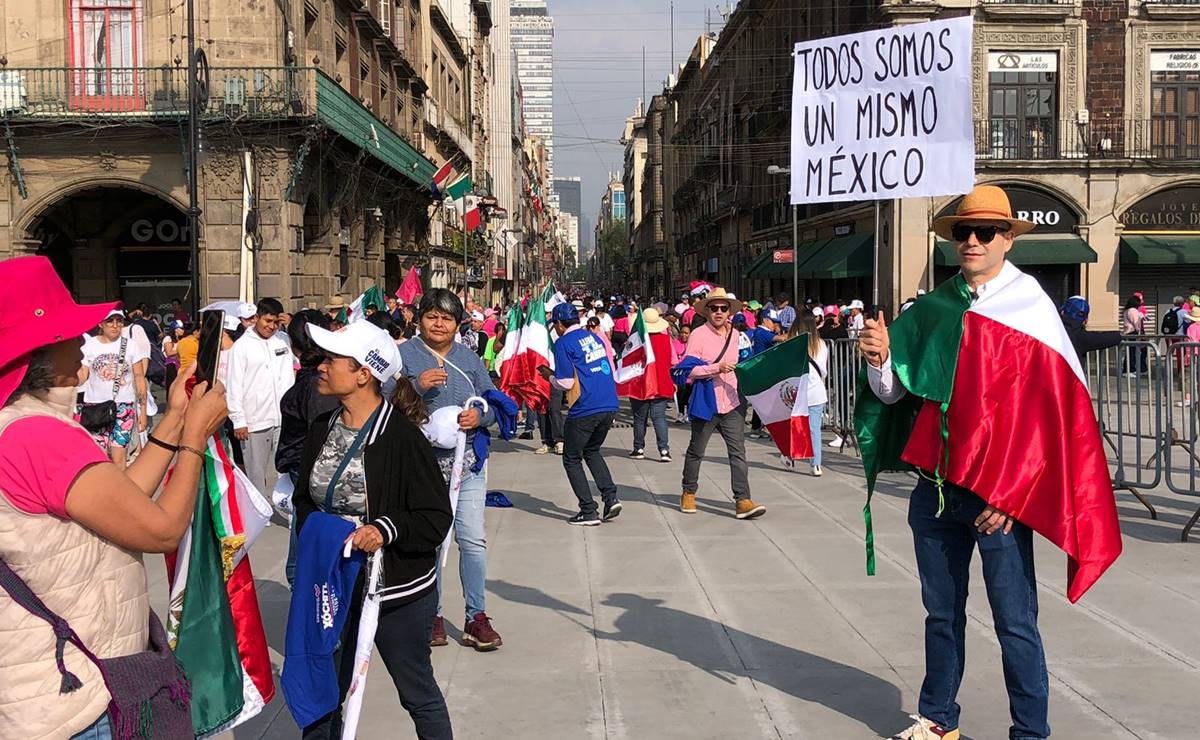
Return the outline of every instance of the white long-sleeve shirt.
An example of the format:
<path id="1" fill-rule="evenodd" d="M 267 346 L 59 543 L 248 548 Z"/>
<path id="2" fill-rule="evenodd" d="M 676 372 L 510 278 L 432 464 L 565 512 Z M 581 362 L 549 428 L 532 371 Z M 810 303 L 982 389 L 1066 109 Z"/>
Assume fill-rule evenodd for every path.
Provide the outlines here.
<path id="1" fill-rule="evenodd" d="M 230 419 L 235 429 L 246 428 L 253 433 L 279 426 L 281 422 L 280 402 L 284 394 L 294 383 L 293 358 L 288 346 L 276 336 L 264 339 L 251 327 L 233 345 L 228 354 L 227 402 Z"/>

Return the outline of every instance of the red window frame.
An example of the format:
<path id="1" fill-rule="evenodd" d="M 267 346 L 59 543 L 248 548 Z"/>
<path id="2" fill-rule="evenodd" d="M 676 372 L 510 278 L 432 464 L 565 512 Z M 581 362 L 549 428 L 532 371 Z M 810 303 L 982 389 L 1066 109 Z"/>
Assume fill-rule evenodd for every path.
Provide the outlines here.
<path id="1" fill-rule="evenodd" d="M 107 112 L 138 112 L 146 109 L 145 81 L 142 68 L 142 0 L 110 0 L 104 3 L 93 0 L 68 0 L 68 47 L 70 71 L 70 108 L 77 110 L 89 110 Z M 103 26 L 106 30 L 105 41 L 105 66 L 96 66 L 84 58 L 85 16 L 98 12 L 104 14 Z M 109 63 L 114 43 L 120 40 L 112 37 L 114 25 L 112 20 L 116 13 L 127 13 L 130 25 L 128 65 L 115 67 Z"/>

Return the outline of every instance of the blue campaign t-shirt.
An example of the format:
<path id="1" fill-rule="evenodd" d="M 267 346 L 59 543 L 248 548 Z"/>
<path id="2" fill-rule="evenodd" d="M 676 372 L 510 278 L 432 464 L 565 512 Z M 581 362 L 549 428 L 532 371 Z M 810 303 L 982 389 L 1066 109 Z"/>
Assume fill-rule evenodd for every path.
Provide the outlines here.
<path id="1" fill-rule="evenodd" d="M 575 377 L 580 387 L 580 397 L 569 409 L 567 416 L 572 419 L 601 413 L 618 411 L 618 401 L 612 367 L 607 356 L 605 345 L 596 334 L 583 328 L 570 330 L 554 343 L 556 378 L 563 379 Z"/>
<path id="2" fill-rule="evenodd" d="M 752 332 L 753 355 L 757 355 L 772 347 L 776 334 L 770 330 L 763 327 L 756 327 Z"/>

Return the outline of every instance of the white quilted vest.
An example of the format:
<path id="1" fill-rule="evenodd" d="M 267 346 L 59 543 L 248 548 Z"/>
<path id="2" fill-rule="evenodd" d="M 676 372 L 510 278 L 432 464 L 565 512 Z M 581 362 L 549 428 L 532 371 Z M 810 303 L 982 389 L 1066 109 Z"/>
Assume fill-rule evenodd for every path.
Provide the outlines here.
<path id="1" fill-rule="evenodd" d="M 64 618 L 93 653 L 102 658 L 117 657 L 144 651 L 148 644 L 149 600 L 141 557 L 110 543 L 80 525 L 48 515 L 32 515 L 19 511 L 0 495 L 0 556 L 52 610 Z M 78 691 L 60 695 L 61 676 L 55 662 L 55 637 L 49 624 L 25 610 L 0 589 L 0 735 L 31 740 L 69 738 L 95 722 L 105 712 L 111 697 L 97 668 L 72 644 L 65 645 L 65 664 L 84 684 Z M 75 389 L 55 389 L 42 399 L 25 396 L 0 410 L 0 435 L 11 422 L 30 416 L 51 416 L 75 424 L 68 412 Z M 55 440 L 44 440 L 49 447 Z"/>

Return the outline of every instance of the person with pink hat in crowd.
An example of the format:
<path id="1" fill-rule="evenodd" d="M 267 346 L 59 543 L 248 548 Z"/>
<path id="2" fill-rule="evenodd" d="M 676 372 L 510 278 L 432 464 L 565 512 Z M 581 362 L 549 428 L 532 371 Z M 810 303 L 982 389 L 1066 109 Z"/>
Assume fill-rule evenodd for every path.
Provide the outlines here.
<path id="1" fill-rule="evenodd" d="M 185 387 L 193 367 L 183 368 L 170 389 L 162 418 L 149 436 L 149 443 L 128 469 L 113 464 L 71 414 L 83 358 L 83 334 L 112 314 L 118 303 L 77 305 L 46 258 L 34 255 L 0 262 L 0 283 L 8 287 L 0 311 L 0 588 L 7 595 L 0 599 L 0 725 L 10 737 L 110 738 L 118 735 L 117 718 L 148 713 L 154 717 L 156 737 L 190 737 L 192 728 L 186 697 L 186 679 L 166 646 L 164 630 L 150 608 L 141 554 L 173 552 L 191 521 L 207 439 L 220 427 L 227 413 L 223 385 L 197 384 L 189 400 Z M 138 666 L 126 675 L 105 677 L 98 662 L 128 656 Z M 169 466 L 173 473 L 164 486 L 163 480 Z"/>
<path id="2" fill-rule="evenodd" d="M 497 316 L 497 309 L 489 307 L 483 310 L 484 320 L 482 324 L 482 330 L 488 339 L 495 337 L 496 333 L 496 329 L 499 323 Z"/>

